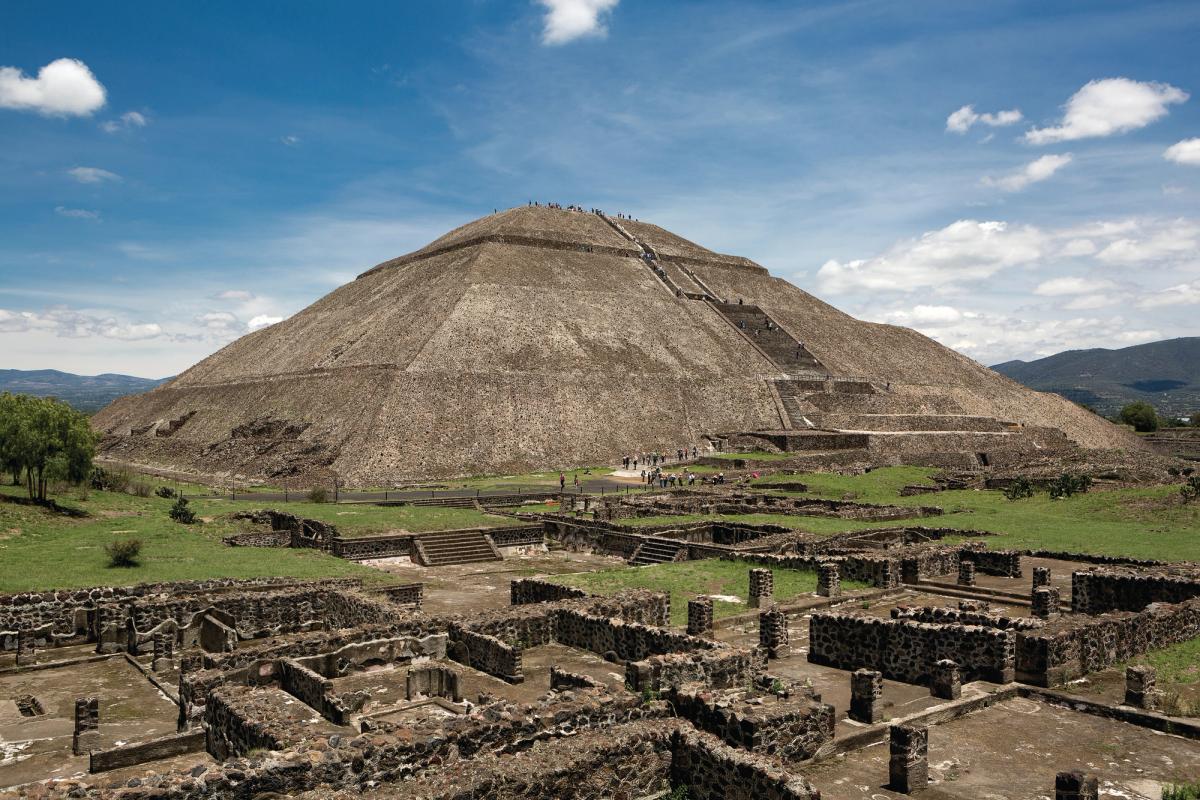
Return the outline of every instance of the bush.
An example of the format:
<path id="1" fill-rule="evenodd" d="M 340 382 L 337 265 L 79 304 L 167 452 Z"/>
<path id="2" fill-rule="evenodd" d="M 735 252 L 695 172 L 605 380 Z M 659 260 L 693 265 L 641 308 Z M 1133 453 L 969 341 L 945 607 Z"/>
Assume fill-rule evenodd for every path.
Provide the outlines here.
<path id="1" fill-rule="evenodd" d="M 307 494 L 307 501 L 314 503 L 324 503 L 328 502 L 328 491 L 323 487 L 313 487 Z"/>
<path id="2" fill-rule="evenodd" d="M 170 518 L 176 522 L 183 524 L 192 524 L 196 522 L 196 514 L 189 508 L 187 499 L 183 497 L 179 497 L 169 511 Z"/>
<path id="3" fill-rule="evenodd" d="M 1015 501 L 1019 499 L 1030 498 L 1034 496 L 1034 487 L 1032 482 L 1026 477 L 1017 477 L 1009 485 L 1004 488 L 1003 492 L 1006 498 L 1011 501 Z"/>
<path id="4" fill-rule="evenodd" d="M 1078 473 L 1063 473 L 1050 484 L 1050 499 L 1059 499 L 1065 497 L 1070 497 L 1078 493 L 1086 493 L 1092 485 L 1092 480 L 1090 476 Z"/>
<path id="5" fill-rule="evenodd" d="M 110 472 L 100 467 L 95 467 L 92 471 L 90 477 L 91 488 L 100 491 L 123 492 L 128 490 L 130 483 L 130 478 L 127 472 Z"/>
<path id="6" fill-rule="evenodd" d="M 157 497 L 168 499 L 173 498 L 176 496 L 175 490 L 167 486 L 159 486 L 154 493 Z"/>
<path id="7" fill-rule="evenodd" d="M 150 497 L 152 492 L 149 485 L 140 481 L 130 483 L 128 491 L 129 494 L 141 498 L 146 498 Z"/>
<path id="8" fill-rule="evenodd" d="M 1200 476 L 1190 476 L 1180 490 L 1182 498 L 1184 503 L 1189 503 L 1200 498 Z"/>
<path id="9" fill-rule="evenodd" d="M 133 538 L 121 540 L 115 540 L 105 545 L 105 550 L 108 556 L 110 567 L 132 567 L 137 566 L 142 543 L 139 539 Z"/>
<path id="10" fill-rule="evenodd" d="M 1120 410 L 1119 417 L 1120 422 L 1132 426 L 1136 432 L 1149 432 L 1156 431 L 1159 427 L 1159 419 L 1155 408 L 1147 402 L 1139 401 L 1127 405 Z"/>
<path id="11" fill-rule="evenodd" d="M 1164 784 L 1162 791 L 1162 800 L 1200 800 L 1200 781 L 1182 784 Z"/>

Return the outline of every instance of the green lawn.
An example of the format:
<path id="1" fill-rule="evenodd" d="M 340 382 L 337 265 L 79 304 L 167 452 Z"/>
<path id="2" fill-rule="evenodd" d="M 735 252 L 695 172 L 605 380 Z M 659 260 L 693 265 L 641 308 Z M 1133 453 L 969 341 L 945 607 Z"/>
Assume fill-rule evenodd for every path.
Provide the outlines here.
<path id="1" fill-rule="evenodd" d="M 749 561 L 705 560 L 659 564 L 642 567 L 620 567 L 602 571 L 551 576 L 547 580 L 601 594 L 614 594 L 625 589 L 638 588 L 669 592 L 671 597 L 671 622 L 677 625 L 687 624 L 687 601 L 703 594 L 741 597 L 741 603 L 718 600 L 714 602 L 714 613 L 717 618 L 748 611 L 748 569 L 760 566 Z M 816 591 L 816 572 L 773 568 L 775 599 L 783 601 Z M 866 588 L 864 584 L 844 580 L 841 585 L 846 590 Z"/>

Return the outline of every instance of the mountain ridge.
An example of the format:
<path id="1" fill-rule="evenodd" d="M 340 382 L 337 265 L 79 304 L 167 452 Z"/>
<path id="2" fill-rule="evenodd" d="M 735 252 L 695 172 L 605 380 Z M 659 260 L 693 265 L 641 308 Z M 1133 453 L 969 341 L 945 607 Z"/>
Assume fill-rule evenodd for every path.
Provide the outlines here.
<path id="1" fill-rule="evenodd" d="M 31 370 L 9 369 L 0 369 L 0 393 L 5 391 L 38 396 L 54 396 L 83 412 L 89 413 L 97 411 L 121 396 L 146 392 L 165 382 L 171 378 L 153 379 L 114 373 L 106 373 L 88 376 L 52 369 Z"/>

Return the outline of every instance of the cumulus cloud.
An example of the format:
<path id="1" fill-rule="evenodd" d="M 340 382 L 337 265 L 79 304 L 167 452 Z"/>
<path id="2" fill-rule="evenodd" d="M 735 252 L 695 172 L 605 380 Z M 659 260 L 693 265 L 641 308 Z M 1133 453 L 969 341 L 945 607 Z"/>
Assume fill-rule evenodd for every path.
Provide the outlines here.
<path id="1" fill-rule="evenodd" d="M 51 62 L 40 69 L 36 77 L 30 77 L 17 67 L 0 67 L 0 108 L 32 111 L 49 116 L 88 116 L 105 105 L 106 91 L 85 64 L 77 59 L 63 58 Z"/>
<path id="2" fill-rule="evenodd" d="M 285 135 L 280 138 L 280 142 L 286 146 L 290 147 L 294 147 L 299 145 L 301 141 L 300 137 L 293 135 Z"/>
<path id="3" fill-rule="evenodd" d="M 546 8 L 542 41 L 545 45 L 561 45 L 583 37 L 604 37 L 607 33 L 606 20 L 620 0 L 539 0 L 540 4 Z"/>
<path id="4" fill-rule="evenodd" d="M 248 301 L 256 297 L 251 292 L 240 290 L 225 290 L 216 295 L 217 299 L 239 301 Z"/>
<path id="5" fill-rule="evenodd" d="M 1034 290 L 1035 294 L 1043 296 L 1052 296 L 1075 295 L 1106 290 L 1115 289 L 1117 285 L 1110 280 L 1104 279 L 1096 280 L 1079 277 L 1061 277 L 1042 282 Z"/>
<path id="6" fill-rule="evenodd" d="M 70 309 L 64 306 L 57 306 L 41 312 L 0 310 L 0 332 L 22 332 L 37 331 L 48 332 L 60 337 L 69 338 L 100 337 L 123 341 L 133 341 L 157 338 L 165 333 L 158 323 L 131 323 L 109 316 L 102 316 Z"/>
<path id="7" fill-rule="evenodd" d="M 1134 235 L 1125 235 L 1107 244 L 1095 257 L 1102 262 L 1113 265 L 1128 266 L 1157 262 L 1195 261 L 1200 250 L 1200 222 L 1182 220 L 1173 220 L 1159 226 L 1136 228 L 1127 232 Z"/>
<path id="8" fill-rule="evenodd" d="M 93 210 L 70 208 L 58 205 L 55 209 L 55 213 L 60 216 L 68 218 L 94 220 L 100 219 L 100 213 Z"/>
<path id="9" fill-rule="evenodd" d="M 1181 164 L 1195 166 L 1200 166 L 1200 137 L 1183 140 L 1169 147 L 1163 154 L 1165 159 Z"/>
<path id="10" fill-rule="evenodd" d="M 94 167 L 78 166 L 67 171 L 67 173 L 80 183 L 93 184 L 120 180 L 120 176 L 110 171 Z"/>
<path id="11" fill-rule="evenodd" d="M 917 239 L 899 242 L 882 255 L 873 258 L 844 262 L 829 260 L 818 270 L 817 277 L 823 292 L 841 293 L 857 289 L 908 292 L 926 289 L 942 289 L 957 284 L 989 278 L 1003 269 L 1030 264 L 1042 256 L 1045 248 L 1045 236 L 1031 226 L 1013 226 L 1001 221 L 960 220 L 942 229 L 926 233 Z"/>
<path id="12" fill-rule="evenodd" d="M 1024 136 L 1027 142 L 1038 145 L 1095 137 L 1104 137 L 1141 128 L 1168 114 L 1168 106 L 1188 100 L 1187 92 L 1168 84 L 1155 82 L 1138 82 L 1124 77 L 1091 81 L 1075 93 L 1066 103 L 1062 120 L 1055 126 L 1030 130 Z"/>
<path id="13" fill-rule="evenodd" d="M 248 330 L 252 331 L 275 324 L 282 321 L 283 317 L 263 314 L 253 317 L 247 324 Z"/>
<path id="14" fill-rule="evenodd" d="M 1073 157 L 1070 153 L 1061 155 L 1045 155 L 1029 163 L 1015 171 L 999 178 L 986 177 L 982 180 L 985 185 L 997 187 L 1005 191 L 1014 192 L 1019 191 L 1031 184 L 1046 180 L 1053 176 L 1057 171 L 1071 162 Z"/>
<path id="15" fill-rule="evenodd" d="M 102 123 L 100 127 L 107 133 L 115 133 L 126 130 L 145 127 L 148 123 L 147 118 L 139 112 L 135 111 L 131 111 L 123 114 L 116 120 L 108 120 Z"/>
<path id="16" fill-rule="evenodd" d="M 1138 307 L 1146 309 L 1160 308 L 1169 306 L 1188 305 L 1200 304 L 1200 280 L 1173 286 L 1150 294 L 1139 300 Z"/>
<path id="17" fill-rule="evenodd" d="M 1015 124 L 1023 119 L 1022 112 L 1017 109 L 1005 110 L 994 113 L 976 113 L 972 105 L 965 105 L 948 116 L 946 123 L 946 131 L 965 135 L 975 124 L 981 124 L 993 127 L 1000 127 Z"/>

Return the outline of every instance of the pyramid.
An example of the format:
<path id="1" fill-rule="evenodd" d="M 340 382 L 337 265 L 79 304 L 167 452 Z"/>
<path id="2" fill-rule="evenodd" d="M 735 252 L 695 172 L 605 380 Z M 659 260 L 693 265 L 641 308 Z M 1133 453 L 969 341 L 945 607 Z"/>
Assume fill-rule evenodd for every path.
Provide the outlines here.
<path id="1" fill-rule="evenodd" d="M 95 416 L 103 457 L 148 468 L 218 478 L 270 479 L 334 475 L 351 485 L 378 485 L 423 478 L 506 473 L 612 462 L 631 452 L 676 448 L 739 432 L 790 451 L 863 451 L 881 464 L 1013 450 L 1072 446 L 1107 449 L 1138 448 L 1137 439 L 1057 396 L 1033 392 L 908 328 L 858 321 L 741 257 L 718 254 L 651 224 L 577 210 L 521 206 L 470 222 L 408 255 L 381 263 L 281 323 L 245 335 L 149 393 L 120 398 Z"/>

